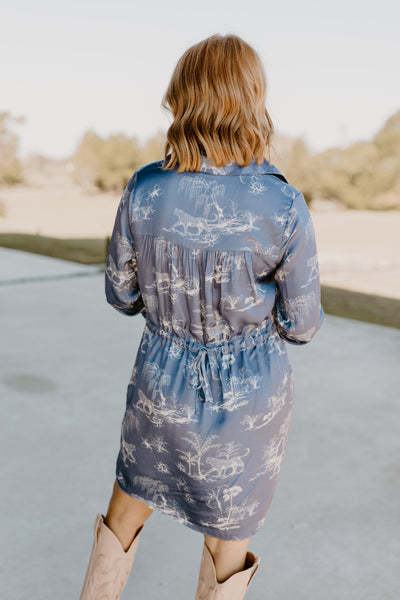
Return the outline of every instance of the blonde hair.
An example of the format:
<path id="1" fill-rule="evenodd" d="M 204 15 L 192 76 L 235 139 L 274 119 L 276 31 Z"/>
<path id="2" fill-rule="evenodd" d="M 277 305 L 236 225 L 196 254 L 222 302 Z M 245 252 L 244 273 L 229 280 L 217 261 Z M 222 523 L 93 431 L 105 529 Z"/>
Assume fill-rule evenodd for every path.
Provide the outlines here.
<path id="1" fill-rule="evenodd" d="M 266 157 L 267 151 L 270 162 L 270 143 L 274 128 L 266 107 L 266 78 L 261 59 L 252 47 L 236 35 L 223 36 L 216 34 L 187 49 L 178 61 L 161 105 L 172 113 L 173 121 L 167 132 L 164 169 L 173 169 L 178 165 L 178 172 L 189 171 L 200 171 L 202 154 L 217 166 L 224 166 L 230 162 L 235 162 L 241 166 L 248 166 L 253 158 L 260 165 Z"/>

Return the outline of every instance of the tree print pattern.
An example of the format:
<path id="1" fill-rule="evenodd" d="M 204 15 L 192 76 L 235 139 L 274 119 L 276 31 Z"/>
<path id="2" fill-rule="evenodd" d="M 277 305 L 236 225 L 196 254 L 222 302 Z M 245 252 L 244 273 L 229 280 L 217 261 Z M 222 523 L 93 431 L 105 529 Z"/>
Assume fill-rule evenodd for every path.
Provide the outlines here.
<path id="1" fill-rule="evenodd" d="M 254 516 L 260 503 L 257 499 L 252 501 L 245 497 L 240 503 L 237 499 L 244 496 L 242 487 L 236 485 L 231 487 L 225 486 L 209 492 L 209 498 L 206 504 L 212 509 L 214 509 L 215 518 L 211 521 L 202 522 L 203 527 L 212 527 L 220 529 L 222 531 L 229 531 L 241 528 L 242 519 L 246 520 Z"/>
<path id="2" fill-rule="evenodd" d="M 183 442 L 187 442 L 187 450 L 177 449 L 176 451 L 180 458 L 177 464 L 178 469 L 193 479 L 200 480 L 211 481 L 225 479 L 241 473 L 245 469 L 244 457 L 248 455 L 250 450 L 235 442 L 229 442 L 224 445 L 215 443 L 216 436 L 208 436 L 204 439 L 197 433 L 191 432 L 190 436 L 182 438 Z"/>

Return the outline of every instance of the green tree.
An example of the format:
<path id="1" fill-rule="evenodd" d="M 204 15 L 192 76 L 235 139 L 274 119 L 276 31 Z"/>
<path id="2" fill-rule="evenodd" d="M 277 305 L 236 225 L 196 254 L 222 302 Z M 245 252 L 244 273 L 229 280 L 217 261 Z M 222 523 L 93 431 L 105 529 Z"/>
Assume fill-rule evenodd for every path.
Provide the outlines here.
<path id="1" fill-rule="evenodd" d="M 310 204 L 313 196 L 315 183 L 315 178 L 318 174 L 315 168 L 315 162 L 303 139 L 297 137 L 293 142 L 288 153 L 287 166 L 286 174 L 289 182 L 301 191 L 307 203 Z"/>
<path id="2" fill-rule="evenodd" d="M 23 181 L 23 173 L 22 166 L 18 157 L 18 150 L 19 138 L 13 130 L 13 125 L 24 123 L 24 117 L 12 117 L 9 112 L 0 112 L 0 184 L 12 185 Z"/>
<path id="3" fill-rule="evenodd" d="M 156 134 L 148 139 L 143 146 L 140 151 L 141 158 L 142 164 L 146 164 L 153 161 L 160 160 L 164 158 L 164 151 L 166 140 L 166 134 L 159 130 Z"/>
<path id="4" fill-rule="evenodd" d="M 129 138 L 122 134 L 115 134 L 103 139 L 92 130 L 83 135 L 71 160 L 74 168 L 74 179 L 83 189 L 88 190 L 95 188 L 102 190 L 115 190 L 119 191 L 124 188 L 135 170 L 140 166 L 140 156 L 138 144 L 135 138 Z"/>
<path id="5" fill-rule="evenodd" d="M 301 157 L 305 155 L 300 150 L 300 158 L 295 158 L 295 164 L 301 164 L 300 171 L 305 167 L 312 176 L 310 180 L 301 179 L 301 172 L 299 176 L 299 187 L 304 186 L 305 191 L 312 197 L 337 199 L 350 209 L 383 209 L 400 208 L 400 110 L 387 120 L 383 127 L 370 142 L 357 142 L 346 148 L 332 148 L 308 158 L 304 166 L 301 162 Z M 294 172 L 294 178 L 298 175 Z"/>
<path id="6" fill-rule="evenodd" d="M 97 135 L 95 131 L 91 130 L 83 135 L 71 160 L 74 167 L 74 179 L 83 189 L 88 190 L 95 188 L 105 191 L 109 190 L 120 191 L 125 187 L 135 170 L 148 163 L 162 158 L 165 136 L 160 132 L 148 140 L 140 147 L 135 137 L 130 138 L 122 134 L 114 134 L 104 139 Z"/>

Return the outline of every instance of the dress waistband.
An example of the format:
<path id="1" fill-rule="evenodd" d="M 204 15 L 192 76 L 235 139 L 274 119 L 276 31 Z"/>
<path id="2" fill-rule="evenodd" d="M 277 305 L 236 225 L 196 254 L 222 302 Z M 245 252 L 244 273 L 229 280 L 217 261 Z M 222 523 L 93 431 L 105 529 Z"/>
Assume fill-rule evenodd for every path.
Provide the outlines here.
<path id="1" fill-rule="evenodd" d="M 194 352 L 199 350 L 204 349 L 208 352 L 230 352 L 235 349 L 252 347 L 255 344 L 267 342 L 273 332 L 274 328 L 272 319 L 268 319 L 261 323 L 259 327 L 255 327 L 246 334 L 246 326 L 243 335 L 237 335 L 227 340 L 214 344 L 205 344 L 189 338 L 183 338 L 155 324 L 147 316 L 146 321 L 146 326 L 154 333 Z"/>
<path id="2" fill-rule="evenodd" d="M 171 342 L 187 349 L 194 353 L 195 355 L 192 365 L 192 370 L 190 382 L 192 388 L 199 390 L 196 401 L 195 412 L 199 413 L 199 405 L 198 401 L 213 403 L 210 383 L 207 376 L 207 369 L 206 360 L 208 360 L 211 368 L 211 373 L 216 370 L 219 372 L 218 378 L 220 379 L 224 396 L 233 393 L 231 381 L 227 384 L 224 377 L 220 375 L 217 359 L 218 352 L 224 355 L 224 359 L 230 364 L 229 356 L 226 355 L 238 349 L 247 349 L 256 344 L 264 344 L 270 337 L 274 327 L 273 323 L 271 319 L 266 320 L 257 327 L 251 329 L 247 335 L 238 335 L 217 344 L 203 344 L 192 339 L 186 338 L 182 338 L 173 333 L 168 331 L 152 322 L 149 318 L 146 318 L 146 327 L 153 333 Z M 204 397 L 200 396 L 202 391 Z"/>

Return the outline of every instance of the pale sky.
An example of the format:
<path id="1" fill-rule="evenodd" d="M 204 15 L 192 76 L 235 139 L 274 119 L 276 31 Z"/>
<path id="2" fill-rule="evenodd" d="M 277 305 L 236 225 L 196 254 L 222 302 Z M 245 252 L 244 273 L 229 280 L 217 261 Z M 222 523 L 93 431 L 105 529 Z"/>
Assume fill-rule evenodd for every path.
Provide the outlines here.
<path id="1" fill-rule="evenodd" d="M 71 155 L 84 132 L 91 128 L 103 136 L 113 133 L 135 135 L 141 140 L 168 127 L 169 117 L 160 109 L 161 100 L 177 60 L 187 47 L 215 33 L 240 35 L 258 51 L 264 63 L 268 85 L 267 104 L 277 133 L 303 138 L 313 151 L 370 139 L 390 115 L 400 109 L 400 3 L 396 0 L 338 0 L 331 2 L 316 0 L 254 0 L 250 2 L 208 0 L 192 3 L 187 0 L 153 0 L 149 2 L 88 0 L 13 0 L 2 6 L 0 32 L 1 79 L 0 110 L 27 117 L 26 123 L 16 128 L 21 138 L 20 155 L 24 156 L 33 151 L 60 158 Z"/>

